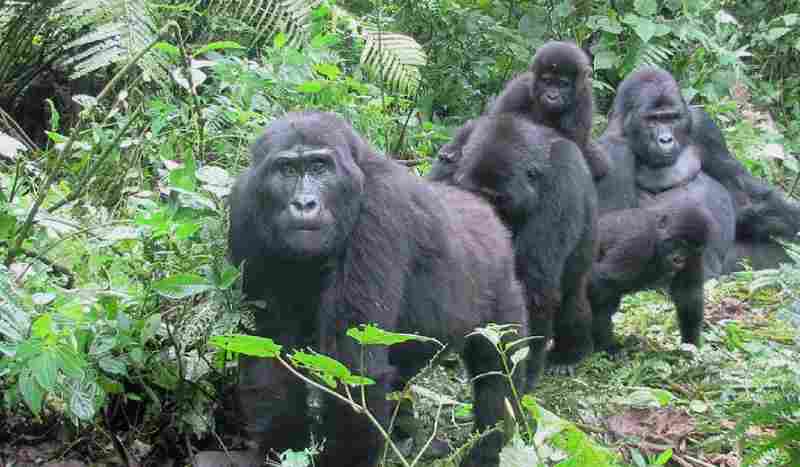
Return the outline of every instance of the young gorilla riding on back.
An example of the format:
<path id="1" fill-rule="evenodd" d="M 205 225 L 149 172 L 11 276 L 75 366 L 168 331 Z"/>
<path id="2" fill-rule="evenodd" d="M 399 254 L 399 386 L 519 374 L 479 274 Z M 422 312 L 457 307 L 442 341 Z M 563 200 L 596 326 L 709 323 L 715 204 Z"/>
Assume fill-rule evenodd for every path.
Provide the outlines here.
<path id="1" fill-rule="evenodd" d="M 347 123 L 331 113 L 292 113 L 273 122 L 253 146 L 251 165 L 238 179 L 231 196 L 230 257 L 235 264 L 243 264 L 245 294 L 267 302 L 266 310 L 256 313 L 257 332 L 292 350 L 309 346 L 342 361 L 353 370 L 360 370 L 361 349 L 346 333 L 347 329 L 370 322 L 390 331 L 411 332 L 437 338 L 462 354 L 470 375 L 489 374 L 473 381 L 476 430 L 483 430 L 500 421 L 510 388 L 504 378 L 495 374 L 503 369 L 493 344 L 481 336 L 464 337 L 476 327 L 491 323 L 521 323 L 520 337 L 527 335 L 527 318 L 522 291 L 514 273 L 514 260 L 509 234 L 488 204 L 472 195 L 455 188 L 426 182 L 392 161 L 376 154 Z M 308 443 L 311 424 L 307 402 L 308 386 L 271 361 L 241 357 L 239 393 L 246 427 L 260 441 L 262 453 L 302 448 Z M 322 432 L 318 438 L 327 440 L 317 465 L 329 467 L 374 467 L 383 442 L 366 417 L 331 397 L 324 400 Z M 387 425 L 390 405 L 385 396 L 394 385 L 411 377 L 432 358 L 435 346 L 416 342 L 387 347 L 369 346 L 364 357 L 366 375 L 377 383 L 367 388 L 368 406 L 382 424 Z M 496 466 L 503 436 L 496 432 L 484 437 L 462 463 L 469 466 Z"/>
<path id="2" fill-rule="evenodd" d="M 578 145 L 594 177 L 599 178 L 607 174 L 609 162 L 606 155 L 590 140 L 594 107 L 591 78 L 592 69 L 588 56 L 573 43 L 552 41 L 547 43 L 538 49 L 529 70 L 507 83 L 503 91 L 489 108 L 488 115 L 511 113 L 527 119 L 534 123 L 557 130 L 562 136 L 571 140 Z M 453 141 L 441 148 L 438 159 L 428 176 L 435 180 L 448 180 L 461 156 L 461 150 L 474 124 L 468 121 L 457 133 Z"/>
<path id="3" fill-rule="evenodd" d="M 463 156 L 453 177 L 455 185 L 482 195 L 494 205 L 502 220 L 512 231 L 518 275 L 525 289 L 530 313 L 531 334 L 546 337 L 532 342 L 532 357 L 529 361 L 529 387 L 535 384 L 542 366 L 544 348 L 549 338 L 553 337 L 555 345 L 548 357 L 557 370 L 569 370 L 585 356 L 592 352 L 591 313 L 586 295 L 590 269 L 595 252 L 596 219 L 596 193 L 590 172 L 577 145 L 554 131 L 512 113 L 481 117 L 474 122 L 474 128 L 463 147 Z"/>

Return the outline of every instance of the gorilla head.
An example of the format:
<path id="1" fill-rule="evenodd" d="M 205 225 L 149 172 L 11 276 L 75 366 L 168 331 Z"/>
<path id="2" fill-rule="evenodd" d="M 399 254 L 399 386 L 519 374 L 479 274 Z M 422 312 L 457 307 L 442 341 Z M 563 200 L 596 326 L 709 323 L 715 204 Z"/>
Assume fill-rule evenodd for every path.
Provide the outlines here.
<path id="1" fill-rule="evenodd" d="M 650 167 L 664 167 L 674 164 L 681 153 L 691 143 L 691 117 L 678 85 L 670 73 L 660 69 L 648 67 L 633 73 L 620 84 L 609 121 L 609 131 L 616 131 L 629 141 L 638 161 Z"/>
<path id="2" fill-rule="evenodd" d="M 464 148 L 464 154 L 473 154 L 477 156 L 464 158 L 454 177 L 456 184 L 463 188 L 480 194 L 494 206 L 503 221 L 515 233 L 524 226 L 540 203 L 543 191 L 550 190 L 549 181 L 542 175 L 548 171 L 551 150 L 557 154 L 559 150 L 552 146 L 559 144 L 566 144 L 567 140 L 559 139 L 557 144 L 552 141 L 557 139 L 557 135 L 550 129 L 532 124 L 509 115 L 502 115 L 492 118 L 485 118 L 480 121 L 484 138 L 472 137 Z M 578 152 L 577 147 L 570 145 Z"/>
<path id="3" fill-rule="evenodd" d="M 587 55 L 574 44 L 567 42 L 549 42 L 537 50 L 531 68 L 534 75 L 534 81 L 530 91 L 532 100 L 535 106 L 540 107 L 545 115 L 559 115 L 569 112 L 580 112 L 589 116 L 590 126 L 593 107 L 591 88 L 591 66 Z M 579 118 L 581 124 L 585 119 Z"/>
<path id="4" fill-rule="evenodd" d="M 364 175 L 357 164 L 359 154 L 369 151 L 361 140 L 353 139 L 350 133 L 325 131 L 340 123 L 325 121 L 332 118 L 329 114 L 316 113 L 312 114 L 291 114 L 271 125 L 252 147 L 252 169 L 243 174 L 243 178 L 237 186 L 239 197 L 253 198 L 234 205 L 259 208 L 235 213 L 231 218 L 245 224 L 263 251 L 281 257 L 309 260 L 319 260 L 334 254 L 346 241 L 359 212 Z"/>

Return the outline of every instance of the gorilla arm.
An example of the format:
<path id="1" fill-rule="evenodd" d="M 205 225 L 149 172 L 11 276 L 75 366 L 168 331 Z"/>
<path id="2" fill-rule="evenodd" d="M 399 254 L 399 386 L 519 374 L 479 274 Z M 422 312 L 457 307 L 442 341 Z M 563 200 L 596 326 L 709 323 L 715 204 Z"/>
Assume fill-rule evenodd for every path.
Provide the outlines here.
<path id="1" fill-rule="evenodd" d="M 718 181 L 730 192 L 735 204 L 737 215 L 737 239 L 767 240 L 772 236 L 795 241 L 800 227 L 800 204 L 789 200 L 784 193 L 751 175 L 743 165 L 731 155 L 720 130 L 707 113 L 698 108 L 691 108 L 691 113 L 695 143 L 702 149 L 701 156 L 702 170 L 710 176 Z"/>

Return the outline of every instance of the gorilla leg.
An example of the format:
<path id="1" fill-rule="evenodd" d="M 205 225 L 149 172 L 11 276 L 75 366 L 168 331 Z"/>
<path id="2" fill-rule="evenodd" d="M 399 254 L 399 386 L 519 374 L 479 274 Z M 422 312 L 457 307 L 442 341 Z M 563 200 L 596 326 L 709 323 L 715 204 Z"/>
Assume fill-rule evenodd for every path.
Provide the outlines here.
<path id="1" fill-rule="evenodd" d="M 307 415 L 307 386 L 274 361 L 261 358 L 240 356 L 238 396 L 246 431 L 262 445 L 262 454 L 267 454 L 271 451 L 279 453 L 287 449 L 301 450 L 308 445 L 310 428 L 313 420 Z"/>
<path id="2" fill-rule="evenodd" d="M 670 286 L 670 295 L 676 306 L 682 341 L 684 343 L 689 343 L 699 346 L 701 342 L 701 331 L 703 320 L 704 305 L 703 294 L 703 265 L 702 256 L 696 255 L 687 259 L 687 264 L 683 271 L 676 275 Z"/>
<path id="3" fill-rule="evenodd" d="M 622 295 L 615 294 L 602 300 L 592 300 L 592 329 L 595 351 L 605 351 L 611 355 L 618 353 L 621 347 L 614 336 L 612 316 L 613 317 L 620 305 Z"/>
<path id="4" fill-rule="evenodd" d="M 329 395 L 324 402 L 323 423 L 323 430 L 326 440 L 318 465 L 324 467 L 352 466 L 357 467 L 372 467 L 376 465 L 381 454 L 384 441 L 380 433 L 365 415 L 355 411 L 351 406 Z M 364 370 L 376 384 L 365 387 L 366 403 L 369 410 L 380 423 L 387 428 L 394 402 L 386 399 L 387 394 L 399 379 L 398 372 L 389 364 L 387 348 L 365 350 Z M 336 357 L 355 373 L 361 368 L 360 355 L 361 350 L 356 342 L 348 336 L 340 335 L 336 340 Z M 353 391 L 355 400 L 360 402 L 359 389 Z"/>
<path id="5" fill-rule="evenodd" d="M 572 373 L 573 366 L 592 353 L 593 349 L 592 328 L 592 313 L 590 304 L 587 296 L 593 260 L 595 255 L 595 229 L 588 229 L 584 234 L 580 242 L 571 253 L 566 261 L 562 278 L 561 310 L 554 316 L 554 329 L 555 345 L 549 356 L 550 363 L 555 366 L 554 371 Z M 588 225 L 594 225 L 593 221 L 589 220 Z"/>
<path id="6" fill-rule="evenodd" d="M 561 373 L 572 373 L 575 365 L 585 357 L 591 354 L 593 350 L 592 327 L 592 311 L 586 295 L 586 289 L 588 285 L 588 272 L 580 275 L 579 280 L 569 289 L 564 289 L 564 296 L 560 313 L 556 314 L 554 324 L 555 345 L 549 356 L 549 363 L 555 367 L 554 371 Z"/>
<path id="7" fill-rule="evenodd" d="M 497 424 L 503 418 L 504 410 L 504 399 L 510 395 L 507 382 L 502 376 L 496 375 L 485 376 L 475 379 L 476 376 L 491 372 L 496 372 L 502 368 L 501 361 L 497 351 L 489 340 L 481 336 L 472 336 L 467 342 L 463 355 L 468 372 L 473 381 L 473 403 L 475 418 L 475 431 L 481 433 Z M 468 459 L 461 463 L 461 467 L 481 467 L 499 464 L 499 453 L 503 443 L 503 433 L 495 429 L 491 433 L 485 434 L 472 450 Z"/>

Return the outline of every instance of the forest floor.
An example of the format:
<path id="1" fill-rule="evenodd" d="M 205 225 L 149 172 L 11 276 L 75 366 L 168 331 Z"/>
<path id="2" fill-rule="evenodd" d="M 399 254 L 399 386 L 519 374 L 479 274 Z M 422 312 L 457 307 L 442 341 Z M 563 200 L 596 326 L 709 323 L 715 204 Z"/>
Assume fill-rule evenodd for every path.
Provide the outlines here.
<path id="1" fill-rule="evenodd" d="M 747 272 L 706 284 L 706 322 L 703 347 L 681 346 L 673 306 L 664 293 L 652 291 L 626 297 L 621 312 L 615 316 L 616 335 L 625 342 L 623 353 L 615 360 L 600 352 L 581 364 L 574 376 L 545 376 L 533 395 L 537 403 L 549 413 L 549 420 L 539 422 L 536 451 L 521 446 L 505 448 L 503 467 L 531 466 L 531 456 L 537 455 L 549 466 L 580 466 L 611 465 L 645 467 L 662 465 L 684 467 L 740 467 L 750 445 L 742 441 L 773 435 L 780 427 L 762 423 L 741 427 L 742 434 L 735 432 L 747 413 L 800 388 L 800 360 L 798 356 L 800 312 L 792 287 L 752 289 L 754 284 L 764 281 Z M 469 383 L 462 366 L 454 358 L 425 370 L 413 387 L 416 433 L 413 443 L 407 441 L 400 448 L 413 458 L 433 432 L 435 415 L 441 404 L 441 415 L 436 429 L 439 448 L 462 446 L 470 435 Z M 26 430 L 31 420 L 0 418 L 0 431 L 11 430 L 31 439 L 0 442 L 0 467 L 40 466 L 59 467 L 111 466 L 126 465 L 112 454 L 105 463 L 78 461 L 81 452 L 97 450 L 113 453 L 114 449 L 101 429 L 93 433 L 93 439 L 73 439 L 63 423 L 52 425 L 46 430 Z M 566 425 L 587 434 L 570 448 L 574 459 L 576 450 L 598 450 L 610 453 L 613 463 L 562 462 L 567 456 L 552 440 Z M 135 450 L 147 450 L 146 430 L 141 430 L 134 443 L 126 445 L 136 458 Z M 437 459 L 423 457 L 420 466 L 431 467 L 453 466 L 447 456 Z M 778 465 L 779 459 L 767 455 L 759 465 Z M 168 465 L 191 465 L 172 457 Z M 283 466 L 305 467 L 304 460 Z M 81 444 L 83 449 L 65 448 Z"/>
<path id="2" fill-rule="evenodd" d="M 703 347 L 681 345 L 673 305 L 664 293 L 652 291 L 625 297 L 621 312 L 615 316 L 616 335 L 625 342 L 623 354 L 612 360 L 604 353 L 594 355 L 578 367 L 575 377 L 547 375 L 534 393 L 536 401 L 563 423 L 570 424 L 589 435 L 588 441 L 600 450 L 608 449 L 621 465 L 644 467 L 661 465 L 685 467 L 739 467 L 748 451 L 747 442 L 774 435 L 776 426 L 742 425 L 742 436 L 735 432 L 747 413 L 783 396 L 800 382 L 799 335 L 800 311 L 792 291 L 772 288 L 752 290 L 753 274 L 746 272 L 706 284 L 706 322 Z M 417 384 L 437 395 L 421 391 L 416 402 L 418 420 L 425 427 L 418 432 L 412 452 L 423 446 L 433 429 L 433 423 L 439 402 L 467 401 L 469 392 L 466 375 L 459 364 L 449 368 L 440 366 L 432 368 Z M 444 405 L 436 437 L 458 447 L 467 439 L 469 428 L 463 404 Z M 540 445 L 539 452 L 548 465 L 556 465 L 565 458 L 563 451 Z M 418 465 L 443 467 L 451 464 L 443 460 L 429 460 Z M 758 465 L 779 465 L 781 459 L 768 455 Z M 517 466 L 510 454 L 507 466 Z"/>

